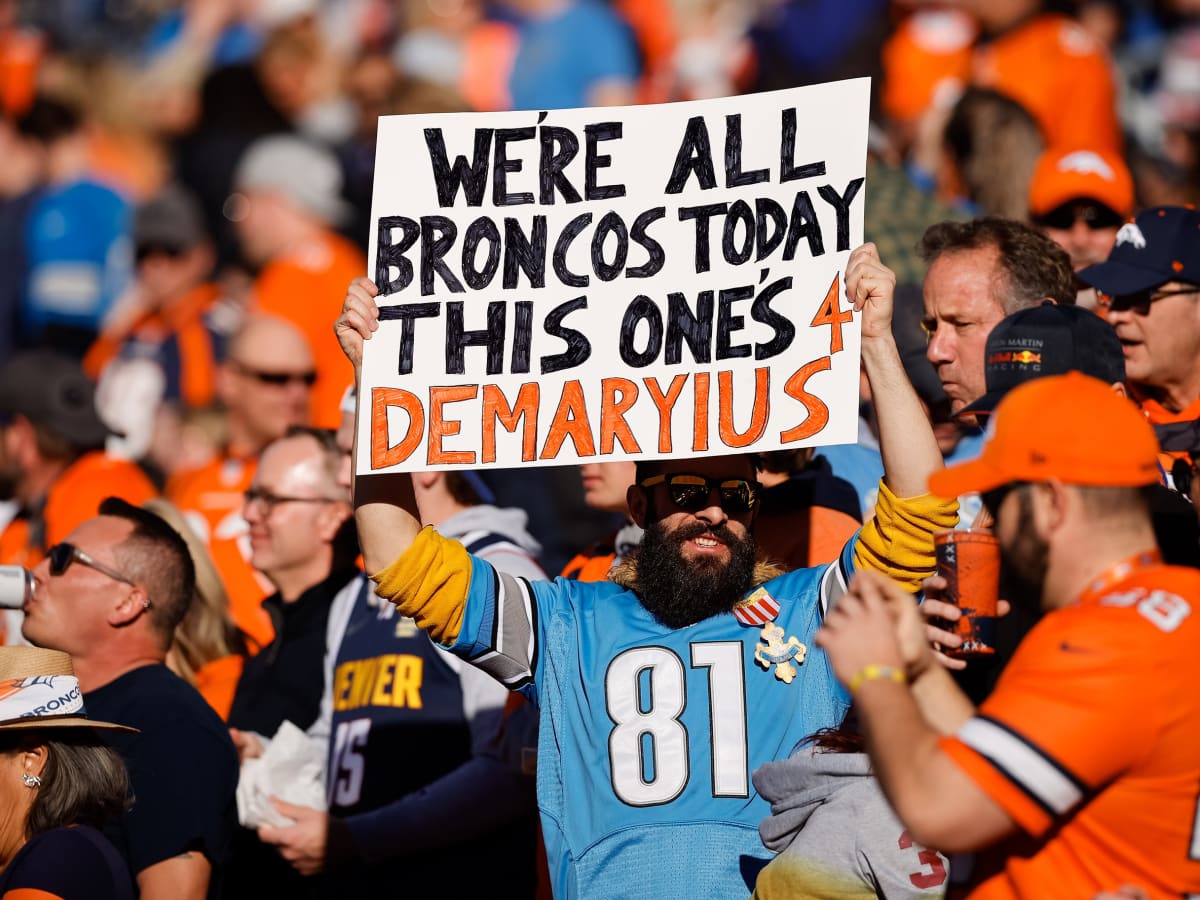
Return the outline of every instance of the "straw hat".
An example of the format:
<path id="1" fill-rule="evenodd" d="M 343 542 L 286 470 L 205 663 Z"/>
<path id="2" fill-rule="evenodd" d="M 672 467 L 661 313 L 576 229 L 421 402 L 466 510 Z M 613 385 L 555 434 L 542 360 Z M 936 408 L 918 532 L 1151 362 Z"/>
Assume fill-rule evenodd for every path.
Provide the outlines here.
<path id="1" fill-rule="evenodd" d="M 84 710 L 82 695 L 69 655 L 59 651 L 23 646 L 0 647 L 0 731 L 12 729 L 83 727 L 136 733 L 136 728 L 88 719 Z"/>

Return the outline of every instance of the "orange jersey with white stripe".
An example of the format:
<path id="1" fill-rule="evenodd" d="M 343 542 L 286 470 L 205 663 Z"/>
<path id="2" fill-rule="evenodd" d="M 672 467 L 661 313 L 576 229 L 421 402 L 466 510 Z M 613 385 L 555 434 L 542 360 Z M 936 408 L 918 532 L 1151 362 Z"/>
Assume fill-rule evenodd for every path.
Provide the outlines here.
<path id="1" fill-rule="evenodd" d="M 1009 847 L 995 869 L 976 872 L 972 898 L 1082 898 L 1126 884 L 1142 886 L 1155 899 L 1200 893 L 1200 652 L 1200 571 L 1154 564 L 1045 617 L 1021 644 L 991 696 L 955 737 L 942 739 L 942 748 L 1029 836 Z"/>
<path id="2" fill-rule="evenodd" d="M 167 486 L 166 495 L 185 515 L 195 531 L 206 544 L 229 597 L 229 611 L 236 624 L 250 639 L 252 652 L 273 640 L 274 628 L 261 602 L 274 590 L 250 563 L 248 526 L 241 514 L 244 491 L 249 488 L 255 474 L 257 459 L 237 459 L 223 455 L 203 467 L 173 476 Z"/>

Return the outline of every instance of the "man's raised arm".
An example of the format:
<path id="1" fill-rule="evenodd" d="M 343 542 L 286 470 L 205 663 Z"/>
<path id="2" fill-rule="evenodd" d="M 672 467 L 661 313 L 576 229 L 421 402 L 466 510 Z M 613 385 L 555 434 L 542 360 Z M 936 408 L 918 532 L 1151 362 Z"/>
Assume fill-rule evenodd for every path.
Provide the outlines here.
<path id="1" fill-rule="evenodd" d="M 356 526 L 366 572 L 371 575 L 381 572 L 407 550 L 421 530 L 421 524 L 408 510 L 416 507 L 411 501 L 411 478 L 406 475 L 355 475 L 353 492 Z M 379 290 L 371 280 L 359 277 L 349 285 L 341 313 L 333 328 L 343 351 L 354 367 L 357 402 L 356 415 L 354 465 L 358 457 L 359 418 L 364 414 L 364 406 L 369 410 L 370 398 L 364 398 L 361 391 L 361 373 L 364 342 L 379 328 L 379 313 L 375 298 Z"/>
<path id="2" fill-rule="evenodd" d="M 896 275 L 881 262 L 875 244 L 867 243 L 852 251 L 847 265 L 846 282 L 848 300 L 861 311 L 862 360 L 870 385 L 878 424 L 880 447 L 888 486 L 898 497 L 916 497 L 927 493 L 929 475 L 943 467 L 943 460 L 926 413 L 904 369 L 892 331 Z"/>
<path id="3" fill-rule="evenodd" d="M 895 274 L 881 262 L 875 244 L 867 243 L 853 250 L 846 269 L 847 296 L 861 316 L 862 362 L 871 386 L 885 472 L 880 488 L 875 517 L 862 528 L 855 549 L 855 566 L 859 569 L 872 569 L 892 577 L 913 593 L 934 570 L 933 532 L 954 527 L 957 522 L 957 503 L 928 494 L 928 477 L 944 465 L 926 413 L 905 372 L 892 331 Z"/>

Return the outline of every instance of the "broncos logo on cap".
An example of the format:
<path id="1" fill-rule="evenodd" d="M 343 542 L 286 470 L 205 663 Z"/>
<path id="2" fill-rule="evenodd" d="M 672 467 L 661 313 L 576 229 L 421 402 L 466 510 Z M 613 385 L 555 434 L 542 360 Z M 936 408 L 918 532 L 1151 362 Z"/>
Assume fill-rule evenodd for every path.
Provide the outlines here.
<path id="1" fill-rule="evenodd" d="M 1135 248 L 1140 249 L 1144 248 L 1148 245 L 1145 238 L 1140 228 L 1134 223 L 1130 222 L 1123 225 L 1118 232 L 1115 241 L 1115 246 L 1119 246 L 1126 243 L 1132 244 Z"/>
<path id="2" fill-rule="evenodd" d="M 1090 151 L 1076 151 L 1066 155 L 1057 162 L 1057 170 L 1064 172 L 1074 172 L 1082 174 L 1095 174 L 1107 181 L 1113 181 L 1115 174 L 1113 170 L 1097 153 Z"/>

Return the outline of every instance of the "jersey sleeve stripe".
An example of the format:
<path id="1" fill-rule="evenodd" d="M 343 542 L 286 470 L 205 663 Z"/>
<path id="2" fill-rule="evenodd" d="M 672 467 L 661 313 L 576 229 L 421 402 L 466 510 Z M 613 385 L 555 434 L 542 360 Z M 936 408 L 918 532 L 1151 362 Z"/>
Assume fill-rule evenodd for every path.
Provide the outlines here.
<path id="1" fill-rule="evenodd" d="M 471 662 L 483 669 L 506 686 L 514 690 L 524 686 L 532 680 L 536 661 L 537 610 L 532 588 L 527 580 L 496 572 L 496 591 L 495 614 L 492 624 L 491 648 L 471 658 Z"/>
<path id="2" fill-rule="evenodd" d="M 996 721 L 983 716 L 976 716 L 965 723 L 956 736 L 967 746 L 973 749 L 986 759 L 1013 784 L 1024 792 L 1052 816 L 1061 816 L 1080 802 L 1085 795 L 1085 788 L 1054 760 L 1037 747 L 1015 732 Z"/>
<path id="3" fill-rule="evenodd" d="M 843 560 L 829 564 L 821 578 L 819 596 L 820 607 L 822 618 L 826 615 L 829 609 L 846 593 L 848 580 L 841 564 Z"/>
<path id="4" fill-rule="evenodd" d="M 954 736 L 943 736 L 939 741 L 939 746 L 950 758 L 982 791 L 1003 808 L 1024 831 L 1033 836 L 1041 836 L 1054 825 L 1056 817 L 1022 788 L 1011 780 L 1008 773 L 999 768 L 989 759 Z"/>

